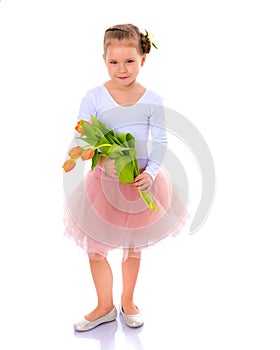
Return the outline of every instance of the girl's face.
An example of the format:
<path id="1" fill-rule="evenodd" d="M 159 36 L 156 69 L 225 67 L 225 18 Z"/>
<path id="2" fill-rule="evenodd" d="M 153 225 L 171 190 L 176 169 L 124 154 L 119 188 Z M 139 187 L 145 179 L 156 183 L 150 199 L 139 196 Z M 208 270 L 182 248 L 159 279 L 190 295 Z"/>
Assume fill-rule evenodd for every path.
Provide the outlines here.
<path id="1" fill-rule="evenodd" d="M 124 40 L 120 41 L 115 39 L 111 44 L 108 45 L 105 54 L 103 55 L 108 71 L 108 73 L 113 83 L 114 83 L 120 87 L 127 87 L 134 83 L 139 73 L 141 67 L 145 63 L 146 54 L 140 55 L 136 47 L 132 46 L 130 41 Z"/>

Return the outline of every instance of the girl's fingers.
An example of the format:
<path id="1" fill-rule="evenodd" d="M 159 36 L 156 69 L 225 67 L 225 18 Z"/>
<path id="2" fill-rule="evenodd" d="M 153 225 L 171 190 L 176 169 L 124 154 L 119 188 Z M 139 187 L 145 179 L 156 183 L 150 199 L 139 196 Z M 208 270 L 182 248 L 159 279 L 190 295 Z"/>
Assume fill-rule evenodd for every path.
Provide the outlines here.
<path id="1" fill-rule="evenodd" d="M 135 180 L 134 185 L 140 190 L 144 193 L 149 191 L 151 189 L 152 185 L 152 181 L 150 175 L 143 173 L 139 175 L 135 178 Z"/>
<path id="2" fill-rule="evenodd" d="M 140 180 L 148 181 L 152 183 L 152 180 L 151 176 L 147 173 L 143 173 L 139 174 L 135 179 L 135 182 L 142 181 Z"/>

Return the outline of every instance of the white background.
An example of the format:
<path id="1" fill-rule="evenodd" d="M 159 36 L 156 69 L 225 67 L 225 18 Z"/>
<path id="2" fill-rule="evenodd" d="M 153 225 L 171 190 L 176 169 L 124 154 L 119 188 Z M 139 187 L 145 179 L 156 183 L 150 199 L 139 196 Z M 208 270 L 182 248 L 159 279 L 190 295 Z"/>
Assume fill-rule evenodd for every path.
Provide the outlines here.
<path id="1" fill-rule="evenodd" d="M 1 0 L 0 5 L 0 73 L 1 160 L 1 288 L 1 348 L 15 349 L 17 345 L 25 348 L 96 349 L 154 349 L 158 348 L 191 349 L 279 349 L 280 303 L 279 265 L 279 196 L 279 80 L 279 12 L 276 1 L 177 1 L 168 2 L 132 1 Z M 151 52 L 138 80 L 164 97 L 166 105 L 189 118 L 204 137 L 213 155 L 217 174 L 216 198 L 209 217 L 199 232 L 192 236 L 185 233 L 148 252 L 144 257 L 136 294 L 137 302 L 146 315 L 146 324 L 139 333 L 127 334 L 119 328 L 112 344 L 106 346 L 107 333 L 79 338 L 74 335 L 71 327 L 74 316 L 81 316 L 94 306 L 95 298 L 86 258 L 63 234 L 62 216 L 63 190 L 61 166 L 71 139 L 80 101 L 87 90 L 103 82 L 108 78 L 102 59 L 102 42 L 104 30 L 113 24 L 131 22 L 155 35 L 159 49 Z M 120 252 L 115 250 L 110 257 L 115 275 L 114 293 L 117 305 L 121 287 Z"/>

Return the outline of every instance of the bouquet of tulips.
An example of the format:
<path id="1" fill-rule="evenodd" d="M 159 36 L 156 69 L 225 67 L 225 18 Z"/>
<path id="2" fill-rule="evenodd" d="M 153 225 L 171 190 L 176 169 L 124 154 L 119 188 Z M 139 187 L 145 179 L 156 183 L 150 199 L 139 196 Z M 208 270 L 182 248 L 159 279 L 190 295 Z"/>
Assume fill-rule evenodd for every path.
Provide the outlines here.
<path id="1" fill-rule="evenodd" d="M 71 171 L 75 167 L 77 159 L 80 158 L 84 161 L 92 159 L 91 169 L 93 170 L 97 164 L 100 156 L 106 157 L 114 160 L 115 167 L 118 175 L 119 181 L 126 184 L 133 183 L 136 176 L 140 174 L 138 163 L 136 158 L 135 139 L 130 133 L 124 134 L 116 134 L 112 129 L 108 129 L 104 123 L 91 116 L 91 123 L 83 120 L 80 120 L 75 128 L 79 135 L 77 138 L 86 143 L 86 146 L 77 146 L 71 149 L 68 153 L 70 157 L 62 166 L 65 172 Z M 139 194 L 149 209 L 154 210 L 158 210 L 153 200 L 151 193 L 143 193 L 138 189 Z"/>

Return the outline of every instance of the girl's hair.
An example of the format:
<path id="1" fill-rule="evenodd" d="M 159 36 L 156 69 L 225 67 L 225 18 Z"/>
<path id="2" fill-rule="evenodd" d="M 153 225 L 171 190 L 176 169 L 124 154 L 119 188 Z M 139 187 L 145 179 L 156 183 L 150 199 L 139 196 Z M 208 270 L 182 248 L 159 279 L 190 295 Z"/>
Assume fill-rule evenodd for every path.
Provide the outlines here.
<path id="1" fill-rule="evenodd" d="M 119 24 L 121 25 L 116 25 L 109 28 L 105 31 L 104 40 L 104 51 L 105 53 L 108 46 L 111 42 L 112 40 L 116 39 L 120 41 L 123 40 L 128 40 L 135 41 L 137 50 L 139 51 L 140 55 L 147 54 L 150 52 L 151 47 L 151 43 L 149 38 L 147 34 L 146 35 L 140 32 L 139 28 L 136 26 L 132 24 Z"/>

